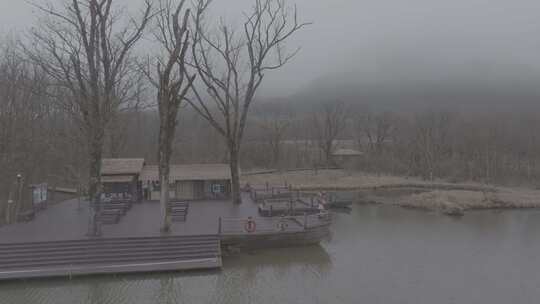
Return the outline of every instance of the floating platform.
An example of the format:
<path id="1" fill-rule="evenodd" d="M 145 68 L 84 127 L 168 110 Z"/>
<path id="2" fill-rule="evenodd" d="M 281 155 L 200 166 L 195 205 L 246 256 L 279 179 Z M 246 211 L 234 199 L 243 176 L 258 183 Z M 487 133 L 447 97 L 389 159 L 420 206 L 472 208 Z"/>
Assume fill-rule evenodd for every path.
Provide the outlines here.
<path id="1" fill-rule="evenodd" d="M 24 279 L 50 277 L 68 277 L 85 275 L 130 273 L 212 269 L 222 267 L 220 238 L 216 235 L 194 236 L 149 237 L 141 238 L 110 238 L 67 241 L 1 244 L 0 245 L 0 280 Z"/>
<path id="2" fill-rule="evenodd" d="M 254 224 L 249 225 L 248 221 L 236 219 L 220 219 L 220 228 L 221 244 L 226 248 L 230 247 L 239 248 L 269 248 L 299 246 L 311 245 L 318 244 L 322 241 L 330 236 L 330 226 L 332 222 L 331 214 L 327 214 L 306 215 L 298 217 L 268 218 L 260 218 L 252 220 Z"/>

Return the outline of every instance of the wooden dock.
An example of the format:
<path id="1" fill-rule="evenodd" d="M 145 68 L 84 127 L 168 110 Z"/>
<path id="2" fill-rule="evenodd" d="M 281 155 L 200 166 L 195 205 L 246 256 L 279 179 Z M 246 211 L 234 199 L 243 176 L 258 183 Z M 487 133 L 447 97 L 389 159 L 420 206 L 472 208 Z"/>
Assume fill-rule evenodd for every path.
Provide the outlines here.
<path id="1" fill-rule="evenodd" d="M 148 237 L 140 238 L 111 238 L 48 242 L 0 244 L 0 280 L 37 278 L 46 277 L 67 277 L 98 274 L 108 274 L 206 269 L 220 268 L 222 266 L 220 238 L 216 235 L 195 236 Z"/>
<path id="2" fill-rule="evenodd" d="M 221 237 L 222 246 L 229 247 L 265 248 L 274 247 L 285 247 L 311 245 L 319 243 L 330 236 L 330 232 L 329 227 L 332 222 L 332 216 L 328 213 L 323 214 L 306 215 L 299 217 L 294 216 L 251 219 L 252 223 L 250 226 L 247 219 L 231 218 L 219 218 L 219 234 Z"/>
<path id="3" fill-rule="evenodd" d="M 259 204 L 258 209 L 259 215 L 264 217 L 283 216 L 298 216 L 306 214 L 310 215 L 319 213 L 320 210 L 316 207 L 318 206 L 313 199 L 301 198 L 294 199 L 290 198 L 286 199 L 281 199 L 268 199 Z"/>

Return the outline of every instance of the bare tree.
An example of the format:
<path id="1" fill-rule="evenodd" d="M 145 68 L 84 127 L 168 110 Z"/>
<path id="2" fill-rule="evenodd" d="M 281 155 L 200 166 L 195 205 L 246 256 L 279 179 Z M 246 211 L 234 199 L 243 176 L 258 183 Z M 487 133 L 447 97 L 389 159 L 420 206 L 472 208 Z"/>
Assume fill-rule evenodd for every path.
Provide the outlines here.
<path id="1" fill-rule="evenodd" d="M 89 167 L 89 183 L 88 188 L 90 200 L 89 235 L 101 235 L 100 226 L 98 222 L 100 210 L 101 182 L 101 165 L 106 127 L 117 109 L 130 99 L 131 90 L 135 80 L 131 51 L 136 43 L 142 36 L 143 32 L 151 17 L 151 5 L 147 0 L 142 16 L 136 21 L 133 17 L 124 26 L 122 15 L 117 12 L 113 6 L 113 0 L 72 0 L 64 2 L 59 10 L 51 4 L 35 6 L 45 15 L 39 25 L 30 31 L 31 40 L 24 49 L 32 60 L 40 65 L 49 76 L 54 87 L 61 88 L 69 93 L 69 98 L 61 101 L 65 103 L 65 109 L 70 111 L 87 141 Z"/>
<path id="2" fill-rule="evenodd" d="M 296 6 L 292 11 L 288 9 L 283 0 L 256 0 L 251 12 L 246 13 L 242 30 L 239 32 L 228 25 L 220 23 L 215 33 L 202 23 L 203 14 L 196 14 L 195 21 L 198 26 L 193 38 L 193 65 L 197 72 L 200 83 L 206 90 L 204 96 L 198 89 L 194 89 L 194 97 L 188 101 L 193 108 L 215 128 L 225 139 L 229 154 L 229 160 L 232 176 L 232 195 L 234 203 L 241 203 L 240 191 L 239 154 L 249 111 L 258 90 L 267 72 L 281 68 L 287 63 L 298 53 L 299 49 L 289 53 L 285 52 L 283 45 L 292 35 L 308 24 L 298 22 Z M 205 7 L 208 2 L 204 0 L 199 0 L 199 7 Z"/>
<path id="3" fill-rule="evenodd" d="M 177 4 L 172 0 L 159 0 L 159 11 L 157 18 L 157 29 L 154 35 L 164 54 L 157 57 L 155 67 L 156 77 L 152 76 L 152 72 L 147 68 L 146 72 L 150 80 L 157 90 L 157 100 L 159 115 L 159 123 L 158 162 L 161 191 L 160 199 L 161 213 L 161 229 L 164 233 L 170 230 L 171 220 L 169 212 L 169 195 L 170 163 L 173 150 L 173 143 L 178 122 L 178 113 L 181 106 L 196 77 L 194 72 L 191 76 L 188 72 L 186 60 L 190 46 L 190 39 L 189 18 L 192 10 L 185 7 L 186 0 L 182 0 Z M 203 12 L 206 6 L 198 6 L 198 14 Z"/>
<path id="4" fill-rule="evenodd" d="M 42 164 L 49 152 L 47 133 L 44 127 L 54 112 L 45 93 L 47 82 L 45 73 L 38 67 L 26 61 L 18 52 L 15 41 L 10 39 L 2 43 L 0 63 L 0 169 L 0 215 L 3 211 L 2 206 L 5 202 L 5 194 L 9 192 L 9 186 L 17 174 L 22 174 L 25 182 L 46 170 Z M 14 210 L 19 211 L 29 207 L 21 199 L 19 194 Z"/>
<path id="5" fill-rule="evenodd" d="M 264 130 L 266 134 L 267 141 L 270 148 L 272 159 L 272 165 L 276 168 L 280 166 L 280 162 L 282 151 L 283 140 L 286 132 L 290 126 L 290 121 L 283 118 L 274 117 L 265 120 L 260 124 Z"/>
<path id="6" fill-rule="evenodd" d="M 359 132 L 364 135 L 368 142 L 368 146 L 371 152 L 377 153 L 381 153 L 383 148 L 384 143 L 391 137 L 394 130 L 394 120 L 393 115 L 389 112 L 377 113 L 375 114 L 369 111 L 367 111 L 361 118 L 358 123 Z"/>
<path id="7" fill-rule="evenodd" d="M 414 136 L 412 140 L 413 160 L 421 171 L 424 178 L 431 180 L 438 175 L 439 167 L 441 163 L 441 159 L 447 156 L 451 153 L 450 146 L 450 132 L 453 121 L 453 116 L 451 112 L 441 111 L 427 111 L 416 117 L 414 129 Z"/>
<path id="8" fill-rule="evenodd" d="M 335 142 L 338 137 L 345 129 L 347 124 L 346 123 L 347 113 L 344 104 L 341 102 L 328 102 L 323 105 L 321 110 L 314 113 L 313 116 L 313 124 L 317 143 L 324 156 L 324 160 L 327 166 L 333 163 L 332 154 L 335 148 Z"/>

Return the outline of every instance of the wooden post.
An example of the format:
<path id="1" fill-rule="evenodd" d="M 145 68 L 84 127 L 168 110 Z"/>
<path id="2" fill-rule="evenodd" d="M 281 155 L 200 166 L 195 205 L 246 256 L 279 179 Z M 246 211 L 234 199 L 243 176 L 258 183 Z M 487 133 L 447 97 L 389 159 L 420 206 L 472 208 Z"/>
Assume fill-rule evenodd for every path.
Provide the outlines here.
<path id="1" fill-rule="evenodd" d="M 8 199 L 6 207 L 6 218 L 5 220 L 7 225 L 11 224 L 11 217 L 13 201 L 10 197 L 10 199 Z"/>
<path id="2" fill-rule="evenodd" d="M 304 213 L 304 223 L 303 227 L 304 225 L 304 230 L 308 229 L 307 228 L 307 224 L 308 218 L 307 213 Z"/>
<path id="3" fill-rule="evenodd" d="M 20 212 L 21 212 L 22 206 L 22 200 L 23 182 L 23 178 L 21 174 L 17 174 L 17 197 L 15 201 L 15 206 L 12 206 L 11 209 L 12 214 L 9 216 L 13 216 L 13 218 L 9 220 L 13 220 L 16 222 L 18 221 L 18 217 Z"/>
<path id="4" fill-rule="evenodd" d="M 222 219 L 223 218 L 219 217 L 218 228 L 218 234 L 221 235 L 222 233 Z"/>
<path id="5" fill-rule="evenodd" d="M 77 194 L 78 206 L 78 210 L 81 210 L 81 198 L 82 192 L 81 185 L 78 185 Z"/>
<path id="6" fill-rule="evenodd" d="M 270 217 L 272 217 L 273 213 L 273 205 L 270 205 Z"/>
<path id="7" fill-rule="evenodd" d="M 266 182 L 266 189 L 267 193 L 269 189 L 269 184 L 270 183 Z"/>

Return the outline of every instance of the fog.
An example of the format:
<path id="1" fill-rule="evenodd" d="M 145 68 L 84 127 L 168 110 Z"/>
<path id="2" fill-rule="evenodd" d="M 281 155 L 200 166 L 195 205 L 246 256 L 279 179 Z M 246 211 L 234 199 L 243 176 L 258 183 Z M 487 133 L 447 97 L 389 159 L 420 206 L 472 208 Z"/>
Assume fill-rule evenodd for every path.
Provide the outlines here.
<path id="1" fill-rule="evenodd" d="M 299 46 L 303 48 L 297 57 L 286 67 L 269 75 L 262 89 L 262 95 L 274 97 L 298 96 L 324 84 L 330 90 L 346 83 L 360 90 L 364 85 L 371 86 L 375 85 L 394 86 L 398 84 L 409 83 L 422 87 L 460 82 L 474 87 L 477 81 L 481 87 L 486 84 L 490 87 L 505 84 L 509 89 L 517 85 L 533 91 L 540 78 L 539 52 L 540 48 L 540 5 L 539 1 L 523 0 L 512 1 L 502 0 L 458 0 L 450 1 L 428 0 L 413 0 L 409 1 L 393 0 L 380 1 L 372 0 L 298 0 L 288 2 L 297 4 L 302 20 L 314 23 L 289 40 L 287 47 L 293 49 Z M 24 30 L 36 20 L 36 11 L 26 1 L 0 0 L 0 30 L 5 33 Z M 248 9 L 252 0 L 214 0 L 213 14 L 222 15 L 230 22 L 239 22 L 240 11 Z M 141 1 L 122 0 L 124 5 L 128 3 L 130 8 L 136 8 Z"/>

